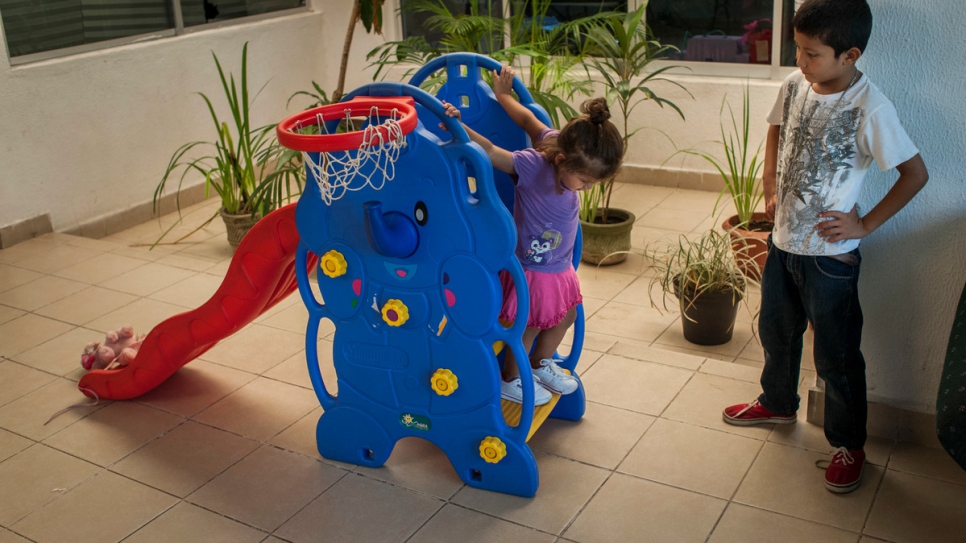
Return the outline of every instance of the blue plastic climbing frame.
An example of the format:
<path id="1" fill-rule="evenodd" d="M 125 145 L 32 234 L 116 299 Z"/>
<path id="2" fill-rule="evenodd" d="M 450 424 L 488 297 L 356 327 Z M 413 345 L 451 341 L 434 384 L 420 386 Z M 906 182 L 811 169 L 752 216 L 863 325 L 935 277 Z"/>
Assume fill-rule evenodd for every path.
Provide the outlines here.
<path id="1" fill-rule="evenodd" d="M 547 416 L 577 420 L 584 412 L 584 388 L 534 410 L 534 388 L 525 385 L 523 405 L 500 401 L 500 346 L 506 344 L 520 361 L 527 359 L 521 341 L 529 304 L 528 290 L 518 287 L 519 320 L 507 328 L 497 321 L 502 299 L 499 272 L 506 269 L 517 285 L 526 285 L 522 269 L 514 254 L 515 228 L 506 200 L 501 199 L 488 158 L 479 146 L 470 142 L 459 121 L 445 116 L 441 101 L 416 86 L 376 82 L 353 91 L 343 101 L 361 96 L 406 97 L 414 100 L 420 120 L 397 157 L 394 179 L 349 191 L 327 204 L 311 179 L 297 206 L 296 219 L 301 240 L 296 268 L 299 290 L 309 312 L 306 348 L 310 378 L 324 411 L 317 426 L 318 449 L 325 458 L 374 467 L 384 464 L 398 439 L 416 436 L 432 441 L 446 454 L 461 479 L 473 487 L 532 497 L 539 485 L 538 465 L 526 441 Z M 529 145 L 525 135 L 503 111 L 480 76 L 480 69 L 499 65 L 484 56 L 460 54 L 443 57 L 421 69 L 413 81 L 446 66 L 449 79 L 439 96 L 463 108 L 463 121 L 511 151 Z M 317 339 L 322 318 L 334 323 L 333 359 L 338 380 L 338 396 L 330 394 L 319 369 Z M 573 372 L 583 340 L 583 313 L 580 309 L 571 353 L 562 364 Z M 321 257 L 316 280 L 322 300 L 316 299 L 306 268 L 309 252 Z M 523 103 L 549 121 L 518 80 L 515 88 Z M 529 365 L 520 364 L 524 384 L 532 382 Z M 437 129 L 441 121 L 449 131 Z"/>

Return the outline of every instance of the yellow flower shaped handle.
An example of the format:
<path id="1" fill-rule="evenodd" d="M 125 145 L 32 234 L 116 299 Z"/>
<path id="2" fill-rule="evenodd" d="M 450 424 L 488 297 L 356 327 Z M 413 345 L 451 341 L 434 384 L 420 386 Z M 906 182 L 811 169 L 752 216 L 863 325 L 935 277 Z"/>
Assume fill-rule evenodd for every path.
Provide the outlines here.
<path id="1" fill-rule="evenodd" d="M 458 387 L 458 380 L 451 370 L 441 368 L 436 370 L 431 379 L 431 387 L 438 395 L 447 396 L 453 393 Z"/>
<path id="2" fill-rule="evenodd" d="M 403 325 L 409 318 L 408 308 L 403 302 L 397 299 L 390 299 L 383 305 L 381 312 L 383 319 L 388 325 L 396 327 Z"/>
<path id="3" fill-rule="evenodd" d="M 497 437 L 487 436 L 481 443 L 479 447 L 480 455 L 487 463 L 499 463 L 506 455 L 506 445 Z"/>
<path id="4" fill-rule="evenodd" d="M 330 250 L 321 257 L 319 265 L 320 268 L 325 275 L 332 278 L 336 278 L 345 274 L 347 270 L 347 263 L 343 255 L 339 252 L 335 250 Z"/>

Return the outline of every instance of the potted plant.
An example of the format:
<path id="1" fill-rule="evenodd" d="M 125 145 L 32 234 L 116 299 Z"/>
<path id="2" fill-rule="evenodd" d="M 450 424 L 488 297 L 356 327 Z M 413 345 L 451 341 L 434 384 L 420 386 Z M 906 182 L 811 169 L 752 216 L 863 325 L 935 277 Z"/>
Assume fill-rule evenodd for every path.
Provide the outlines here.
<path id="1" fill-rule="evenodd" d="M 205 176 L 206 197 L 212 189 L 219 195 L 222 204 L 218 212 L 199 228 L 203 227 L 220 214 L 225 222 L 229 242 L 234 248 L 258 219 L 300 194 L 304 173 L 301 154 L 280 146 L 275 138 L 275 124 L 254 128 L 250 125 L 250 107 L 254 98 L 249 96 L 247 66 L 247 42 L 243 48 L 240 80 L 237 85 L 233 74 L 226 75 L 216 55 L 213 55 L 231 117 L 230 123 L 220 119 L 211 100 L 203 93 L 199 93 L 207 105 L 217 136 L 211 141 L 195 141 L 184 144 L 174 152 L 163 176 L 155 190 L 153 201 L 155 214 L 159 212 L 160 202 L 169 181 L 179 169 L 178 188 L 179 192 L 186 177 L 193 172 Z M 152 247 L 157 244 L 180 222 L 180 218 L 163 233 Z M 202 156 L 188 155 L 200 149 L 205 149 Z"/>
<path id="2" fill-rule="evenodd" d="M 667 311 L 667 294 L 672 294 L 678 301 L 684 336 L 690 342 L 701 345 L 717 345 L 729 342 L 733 334 L 738 306 L 742 299 L 749 281 L 738 266 L 728 235 L 712 228 L 696 239 L 681 234 L 676 241 L 669 241 L 662 247 L 646 251 L 646 255 L 656 272 L 651 278 L 651 286 L 660 285 L 662 294 L 662 305 Z M 651 288 L 651 305 L 660 309 L 654 301 L 653 294 L 657 289 Z"/>
<path id="3" fill-rule="evenodd" d="M 775 223 L 764 213 L 755 211 L 764 199 L 762 181 L 759 175 L 764 162 L 759 159 L 763 145 L 762 140 L 752 152 L 750 140 L 750 93 L 747 84 L 743 92 L 742 125 L 738 125 L 735 115 L 725 95 L 719 112 L 721 131 L 721 140 L 717 142 L 725 158 L 724 162 L 713 154 L 691 149 L 680 151 L 684 153 L 699 156 L 714 166 L 724 180 L 724 186 L 712 213 L 717 214 L 718 207 L 725 195 L 729 197 L 735 208 L 736 214 L 725 219 L 721 226 L 730 236 L 739 264 L 746 276 L 759 279 L 767 256 L 767 239 Z M 730 126 L 723 117 L 726 107 L 729 113 Z M 754 260 L 753 266 L 749 261 Z"/>
<path id="4" fill-rule="evenodd" d="M 653 38 L 644 20 L 645 6 L 641 5 L 637 10 L 623 14 L 613 14 L 603 19 L 603 24 L 590 28 L 587 37 L 592 55 L 586 63 L 588 78 L 591 67 L 602 77 L 610 100 L 617 105 L 623 127 L 625 156 L 631 139 L 638 130 L 629 131 L 629 119 L 634 109 L 643 102 L 653 101 L 663 108 L 666 104 L 673 109 L 684 119 L 682 111 L 672 102 L 657 95 L 650 87 L 656 82 L 667 82 L 687 91 L 682 85 L 662 76 L 668 71 L 678 66 L 666 66 L 650 72 L 649 67 L 652 62 L 677 49 L 673 46 L 663 45 Z M 612 178 L 581 194 L 580 218 L 583 235 L 582 260 L 592 264 L 614 265 L 624 260 L 631 246 L 630 237 L 635 218 L 632 212 L 610 206 L 614 182 Z"/>

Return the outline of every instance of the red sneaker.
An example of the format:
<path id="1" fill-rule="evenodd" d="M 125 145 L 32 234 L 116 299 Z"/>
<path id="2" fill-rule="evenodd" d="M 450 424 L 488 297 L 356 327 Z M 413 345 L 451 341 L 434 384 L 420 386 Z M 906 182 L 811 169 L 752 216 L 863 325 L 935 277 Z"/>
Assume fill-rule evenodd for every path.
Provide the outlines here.
<path id="1" fill-rule="evenodd" d="M 796 414 L 782 415 L 774 413 L 762 406 L 757 399 L 750 403 L 734 405 L 726 408 L 723 412 L 723 418 L 726 423 L 739 426 L 748 426 L 760 424 L 789 424 L 794 423 L 798 420 Z"/>
<path id="2" fill-rule="evenodd" d="M 864 450 L 849 450 L 844 447 L 839 447 L 834 453 L 830 464 L 825 473 L 825 485 L 828 490 L 835 493 L 847 493 L 853 491 L 859 486 L 865 461 L 865 455 Z"/>

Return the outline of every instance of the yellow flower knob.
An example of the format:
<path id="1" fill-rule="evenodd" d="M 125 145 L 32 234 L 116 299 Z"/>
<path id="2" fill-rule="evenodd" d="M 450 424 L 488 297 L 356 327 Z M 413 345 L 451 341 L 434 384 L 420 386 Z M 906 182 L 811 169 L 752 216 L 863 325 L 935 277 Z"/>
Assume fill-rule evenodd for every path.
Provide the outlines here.
<path id="1" fill-rule="evenodd" d="M 497 463 L 506 456 L 506 446 L 498 437 L 487 436 L 481 443 L 479 447 L 480 455 L 487 463 Z"/>
<path id="2" fill-rule="evenodd" d="M 431 379 L 431 387 L 438 395 L 447 396 L 453 393 L 458 387 L 458 380 L 454 373 L 448 369 L 443 369 L 441 368 L 436 370 Z"/>
<path id="3" fill-rule="evenodd" d="M 409 317 L 408 308 L 403 302 L 397 299 L 389 299 L 384 305 L 381 311 L 383 319 L 388 325 L 398 327 L 405 323 Z"/>
<path id="4" fill-rule="evenodd" d="M 330 250 L 321 257 L 319 266 L 323 273 L 331 278 L 335 278 L 345 274 L 347 269 L 347 263 L 343 255 L 339 252 L 335 250 Z"/>

